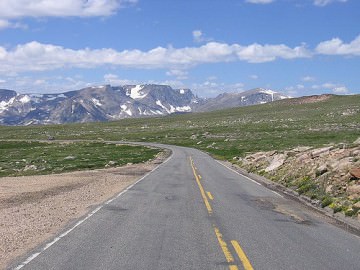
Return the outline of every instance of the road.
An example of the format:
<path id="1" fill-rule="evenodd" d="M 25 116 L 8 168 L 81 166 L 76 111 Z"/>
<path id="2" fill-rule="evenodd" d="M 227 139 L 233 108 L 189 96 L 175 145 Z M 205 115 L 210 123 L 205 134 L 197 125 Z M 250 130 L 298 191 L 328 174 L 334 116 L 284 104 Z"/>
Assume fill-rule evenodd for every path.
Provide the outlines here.
<path id="1" fill-rule="evenodd" d="M 132 269 L 228 269 L 232 270 L 241 269 L 308 269 L 360 269 L 360 238 L 325 222 L 323 219 L 302 206 L 227 168 L 204 153 L 194 149 L 170 146 L 174 154 L 162 165 L 113 200 L 96 209 L 73 227 L 59 235 L 52 241 L 43 245 L 31 253 L 25 262 L 18 262 L 16 269 Z"/>

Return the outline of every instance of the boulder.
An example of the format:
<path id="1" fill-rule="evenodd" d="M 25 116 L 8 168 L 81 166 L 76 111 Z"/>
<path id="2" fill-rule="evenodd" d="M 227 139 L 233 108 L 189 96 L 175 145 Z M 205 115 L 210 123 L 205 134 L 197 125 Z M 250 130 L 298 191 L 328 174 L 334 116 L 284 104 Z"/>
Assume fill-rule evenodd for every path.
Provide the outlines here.
<path id="1" fill-rule="evenodd" d="M 269 172 L 275 170 L 284 164 L 284 163 L 286 159 L 286 155 L 284 154 L 279 154 L 274 156 L 270 164 L 265 170 L 265 172 Z"/>
<path id="2" fill-rule="evenodd" d="M 331 147 L 327 147 L 316 149 L 311 152 L 311 156 L 312 158 L 319 157 L 320 155 L 329 153 L 331 149 L 332 151 L 333 147 L 334 146 L 329 146 Z"/>
<path id="3" fill-rule="evenodd" d="M 360 179 L 360 168 L 354 168 L 349 171 L 349 172 L 351 176 L 357 179 Z"/>
<path id="4" fill-rule="evenodd" d="M 358 209 L 360 209 L 360 201 L 356 203 L 351 207 Z"/>

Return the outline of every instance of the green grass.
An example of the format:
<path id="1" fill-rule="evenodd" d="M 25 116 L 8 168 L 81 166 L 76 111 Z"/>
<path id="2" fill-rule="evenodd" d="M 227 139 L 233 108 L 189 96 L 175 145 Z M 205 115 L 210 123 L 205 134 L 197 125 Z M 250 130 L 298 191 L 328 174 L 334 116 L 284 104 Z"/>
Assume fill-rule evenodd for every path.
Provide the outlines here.
<path id="1" fill-rule="evenodd" d="M 350 144 L 360 136 L 360 95 L 354 96 L 335 96 L 326 101 L 310 104 L 294 104 L 284 101 L 255 106 L 232 109 L 207 113 L 202 113 L 179 115 L 157 118 L 129 119 L 113 122 L 42 126 L 12 127 L 0 127 L 0 139 L 45 139 L 49 136 L 53 136 L 57 139 L 91 139 L 137 141 L 159 142 L 163 143 L 194 147 L 209 152 L 217 157 L 230 160 L 235 156 L 243 156 L 248 152 L 276 150 L 283 150 L 303 145 L 310 146 L 319 146 L 332 143 L 345 143 Z"/>
<path id="2" fill-rule="evenodd" d="M 88 143 L 84 142 L 68 143 L 48 143 L 19 141 L 19 142 L 0 141 L 0 176 L 9 176 L 32 175 L 56 173 L 66 172 L 87 169 L 92 169 L 119 166 L 129 163 L 140 163 L 152 159 L 160 150 L 140 146 L 120 145 L 101 143 Z"/>
<path id="3" fill-rule="evenodd" d="M 0 126 L 0 140 L 14 139 L 29 140 L 46 139 L 50 136 L 54 136 L 58 140 L 81 140 L 138 141 L 155 142 L 193 147 L 203 150 L 220 159 L 232 160 L 236 156 L 244 156 L 250 152 L 290 149 L 299 146 L 320 146 L 333 143 L 343 143 L 350 144 L 360 137 L 360 95 L 353 96 L 335 96 L 325 101 L 311 104 L 292 104 L 286 100 L 262 105 L 231 109 L 206 113 L 199 113 L 180 115 L 174 115 L 158 118 L 127 119 L 113 122 L 39 126 L 14 127 Z M 78 166 L 98 166 L 94 163 L 85 161 Z M 100 155 L 103 151 L 94 152 L 101 159 Z M 3 158 L 7 158 L 7 152 Z"/>

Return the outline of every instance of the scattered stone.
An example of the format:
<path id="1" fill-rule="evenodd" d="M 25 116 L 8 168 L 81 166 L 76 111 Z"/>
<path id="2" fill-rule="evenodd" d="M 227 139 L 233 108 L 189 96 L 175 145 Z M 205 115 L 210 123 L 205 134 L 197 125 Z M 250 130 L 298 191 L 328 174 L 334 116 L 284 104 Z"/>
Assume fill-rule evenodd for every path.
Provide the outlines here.
<path id="1" fill-rule="evenodd" d="M 349 171 L 349 172 L 351 176 L 357 179 L 360 179 L 360 168 L 354 168 Z"/>
<path id="2" fill-rule="evenodd" d="M 191 134 L 190 139 L 194 140 L 198 138 L 197 137 L 194 133 L 194 135 L 192 135 Z"/>
<path id="3" fill-rule="evenodd" d="M 331 147 L 326 147 L 318 149 L 315 149 L 315 150 L 311 152 L 311 157 L 313 158 L 318 157 L 323 154 L 328 154 L 330 151 L 331 150 L 333 149 L 333 146 L 329 146 Z"/>
<path id="4" fill-rule="evenodd" d="M 75 158 L 75 156 L 68 156 L 63 159 L 65 160 L 74 160 Z"/>
<path id="5" fill-rule="evenodd" d="M 328 193 L 332 193 L 333 189 L 333 185 L 330 185 L 326 187 L 325 192 Z"/>
<path id="6" fill-rule="evenodd" d="M 351 207 L 358 209 L 360 209 L 360 201 L 356 203 Z"/>
<path id="7" fill-rule="evenodd" d="M 115 165 L 117 163 L 114 161 L 110 161 L 104 166 L 106 167 L 110 167 Z"/>
<path id="8" fill-rule="evenodd" d="M 360 145 L 360 136 L 355 142 L 354 140 L 354 144 L 359 145 Z"/>
<path id="9" fill-rule="evenodd" d="M 324 174 L 324 173 L 328 172 L 328 169 L 326 165 L 324 164 L 322 165 L 317 169 L 317 173 L 319 176 Z"/>
<path id="10" fill-rule="evenodd" d="M 265 167 L 265 172 L 269 172 L 274 170 L 278 168 L 284 164 L 286 157 L 286 155 L 282 154 L 277 154 L 279 155 L 275 155 L 269 166 L 266 169 Z"/>
<path id="11" fill-rule="evenodd" d="M 37 170 L 37 166 L 33 165 L 26 165 L 24 169 L 22 170 L 24 171 L 34 170 L 33 171 Z"/>

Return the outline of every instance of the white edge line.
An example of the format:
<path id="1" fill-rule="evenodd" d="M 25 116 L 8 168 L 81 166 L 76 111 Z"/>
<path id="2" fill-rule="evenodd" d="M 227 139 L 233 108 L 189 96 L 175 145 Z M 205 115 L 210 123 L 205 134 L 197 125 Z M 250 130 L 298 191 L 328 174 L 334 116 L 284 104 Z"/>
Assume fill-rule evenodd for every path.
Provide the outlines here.
<path id="1" fill-rule="evenodd" d="M 172 155 L 168 158 L 162 163 L 157 166 L 151 171 L 146 174 L 134 183 L 129 186 L 114 197 L 110 199 L 95 209 L 91 212 L 84 218 L 76 223 L 73 227 L 69 229 L 48 243 L 42 248 L 40 252 L 36 252 L 31 255 L 23 262 L 16 267 L 15 266 L 14 270 L 18 270 L 22 268 L 33 260 L 53 245 L 71 232 L 77 227 L 80 225 L 92 216 L 106 205 L 118 198 L 137 184 L 143 180 L 148 176 L 155 171 L 161 166 L 169 161 L 172 157 Z"/>
<path id="2" fill-rule="evenodd" d="M 262 186 L 263 185 L 254 180 L 244 175 L 233 169 L 229 167 L 217 160 L 214 160 L 217 162 L 228 169 L 241 176 L 258 185 Z"/>
<path id="3" fill-rule="evenodd" d="M 245 178 L 258 185 L 263 186 L 263 185 L 252 179 L 244 175 L 233 169 L 229 167 L 217 160 L 214 160 L 217 162 L 228 169 L 241 176 Z M 275 191 L 267 188 L 268 190 L 272 192 L 278 196 L 282 198 L 285 198 L 282 195 Z"/>
<path id="4" fill-rule="evenodd" d="M 278 196 L 282 198 L 284 198 L 281 194 L 273 190 L 269 190 Z"/>

